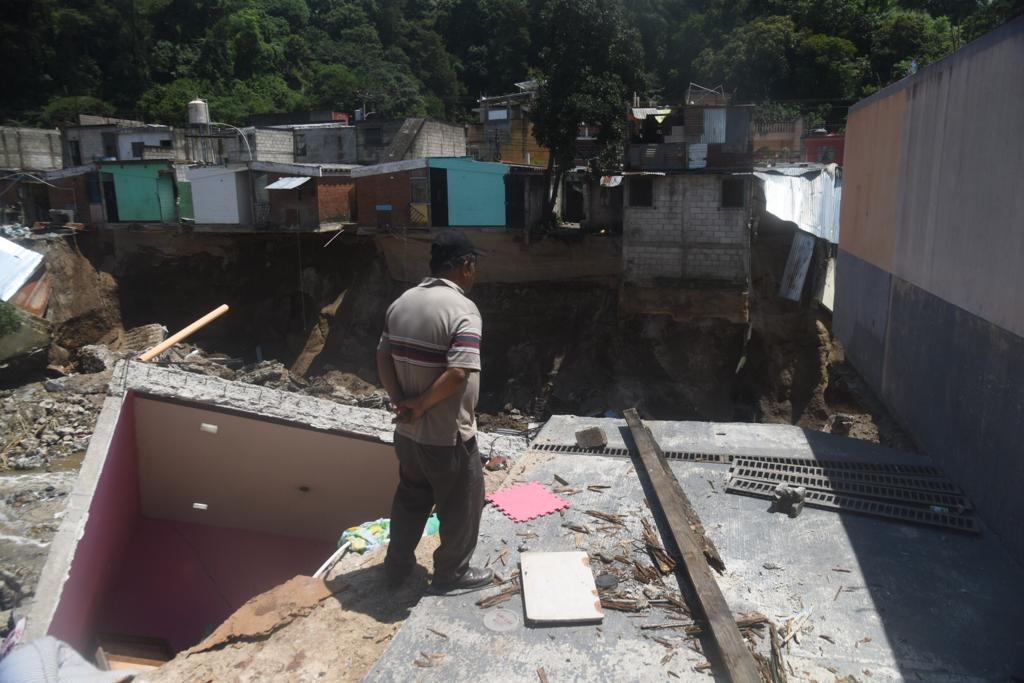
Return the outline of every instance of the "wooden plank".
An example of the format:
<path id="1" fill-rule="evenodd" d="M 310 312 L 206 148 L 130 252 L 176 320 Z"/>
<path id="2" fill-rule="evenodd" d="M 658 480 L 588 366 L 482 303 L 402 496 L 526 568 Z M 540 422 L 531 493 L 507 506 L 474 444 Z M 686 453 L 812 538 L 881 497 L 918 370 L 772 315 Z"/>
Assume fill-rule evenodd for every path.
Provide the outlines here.
<path id="1" fill-rule="evenodd" d="M 707 621 L 721 660 L 730 680 L 736 683 L 761 683 L 762 679 L 707 561 L 684 512 L 689 503 L 675 477 L 671 475 L 654 438 L 642 423 L 635 409 L 629 409 L 623 413 L 631 432 L 641 465 L 649 477 L 656 501 L 668 523 L 670 531 L 680 552 L 684 569 Z"/>

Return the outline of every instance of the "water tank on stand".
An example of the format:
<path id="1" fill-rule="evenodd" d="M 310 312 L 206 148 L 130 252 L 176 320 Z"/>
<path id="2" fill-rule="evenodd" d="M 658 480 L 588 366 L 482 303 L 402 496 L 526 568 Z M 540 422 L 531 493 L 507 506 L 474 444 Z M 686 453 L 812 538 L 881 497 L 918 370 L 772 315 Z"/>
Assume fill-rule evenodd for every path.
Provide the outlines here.
<path id="1" fill-rule="evenodd" d="M 196 99 L 188 103 L 188 121 L 190 125 L 206 125 L 210 123 L 209 110 L 207 102 L 201 99 Z"/>

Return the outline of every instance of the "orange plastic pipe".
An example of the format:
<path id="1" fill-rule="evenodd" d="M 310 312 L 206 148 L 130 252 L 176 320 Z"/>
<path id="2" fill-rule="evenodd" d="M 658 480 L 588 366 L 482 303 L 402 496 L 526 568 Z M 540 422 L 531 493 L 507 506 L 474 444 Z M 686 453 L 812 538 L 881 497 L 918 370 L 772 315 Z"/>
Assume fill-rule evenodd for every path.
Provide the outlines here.
<path id="1" fill-rule="evenodd" d="M 228 312 L 229 307 L 226 303 L 222 305 L 192 323 L 153 348 L 139 356 L 138 360 L 145 362 L 150 360 L 156 357 L 175 344 L 183 340 L 209 323 Z"/>

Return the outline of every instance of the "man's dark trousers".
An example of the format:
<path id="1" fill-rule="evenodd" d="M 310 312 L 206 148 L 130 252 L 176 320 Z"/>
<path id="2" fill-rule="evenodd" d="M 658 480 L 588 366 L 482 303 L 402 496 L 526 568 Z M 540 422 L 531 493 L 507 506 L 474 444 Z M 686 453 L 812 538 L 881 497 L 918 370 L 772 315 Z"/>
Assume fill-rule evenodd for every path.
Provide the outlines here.
<path id="1" fill-rule="evenodd" d="M 390 526 L 390 540 L 384 566 L 389 577 L 397 579 L 406 576 L 415 567 L 415 549 L 422 535 L 432 507 L 436 505 L 440 527 L 440 545 L 434 554 L 434 582 L 440 585 L 455 581 L 466 571 L 476 546 L 484 498 L 482 467 L 475 437 L 465 444 L 460 437 L 455 446 L 430 446 L 420 444 L 396 433 L 395 446 L 400 468 L 400 481 L 393 501 Z"/>

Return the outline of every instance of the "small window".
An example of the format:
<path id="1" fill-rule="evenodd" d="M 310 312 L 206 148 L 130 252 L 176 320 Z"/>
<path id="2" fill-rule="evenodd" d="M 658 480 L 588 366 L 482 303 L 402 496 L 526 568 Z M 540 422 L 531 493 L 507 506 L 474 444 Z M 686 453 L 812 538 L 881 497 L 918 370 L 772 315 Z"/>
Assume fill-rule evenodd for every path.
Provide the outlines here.
<path id="1" fill-rule="evenodd" d="M 411 199 L 413 203 L 425 203 L 429 201 L 428 192 L 427 179 L 422 177 L 413 177 L 411 180 Z"/>
<path id="2" fill-rule="evenodd" d="M 116 137 L 114 133 L 110 132 L 101 132 L 101 141 L 103 149 L 103 154 L 104 158 L 113 159 L 117 159 L 117 152 Z"/>
<path id="3" fill-rule="evenodd" d="M 295 156 L 307 156 L 307 146 L 305 138 L 305 134 L 296 133 L 294 136 L 295 151 L 294 152 Z"/>
<path id="4" fill-rule="evenodd" d="M 745 205 L 745 182 L 743 179 L 731 178 L 722 179 L 721 186 L 721 204 L 722 208 L 743 208 Z"/>
<path id="5" fill-rule="evenodd" d="M 160 147 L 163 148 L 168 148 L 168 149 L 172 147 L 172 140 L 168 139 L 161 139 L 159 143 Z"/>
<path id="6" fill-rule="evenodd" d="M 649 176 L 631 176 L 629 180 L 628 188 L 629 192 L 629 206 L 634 207 L 653 207 L 653 178 Z"/>
<path id="7" fill-rule="evenodd" d="M 144 142 L 131 142 L 131 148 L 132 158 L 137 159 L 143 158 Z"/>
<path id="8" fill-rule="evenodd" d="M 72 165 L 77 166 L 82 164 L 81 155 L 80 142 L 77 140 L 70 140 L 69 143 L 70 156 Z"/>
<path id="9" fill-rule="evenodd" d="M 835 162 L 835 149 L 831 146 L 823 145 L 818 147 L 817 152 L 817 162 L 826 164 Z"/>

